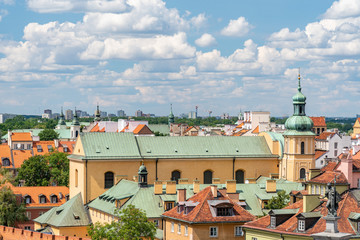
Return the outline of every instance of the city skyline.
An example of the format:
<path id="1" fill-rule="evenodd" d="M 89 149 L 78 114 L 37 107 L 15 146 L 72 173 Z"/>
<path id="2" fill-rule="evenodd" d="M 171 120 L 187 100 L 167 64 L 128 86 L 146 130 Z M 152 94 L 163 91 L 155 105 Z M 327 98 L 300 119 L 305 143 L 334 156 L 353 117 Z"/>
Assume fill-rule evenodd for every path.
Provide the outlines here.
<path id="1" fill-rule="evenodd" d="M 360 87 L 358 78 L 360 66 L 358 59 L 360 52 L 360 3 L 354 0 L 289 2 L 284 0 L 272 1 L 263 0 L 214 2 L 204 1 L 118 0 L 109 1 L 77 0 L 51 0 L 34 1 L 0 0 L 0 26 L 3 31 L 0 37 L 0 93 L 4 96 L 0 108 L 0 112 L 19 114 L 40 114 L 47 108 L 59 113 L 62 105 L 66 109 L 83 109 L 90 114 L 94 112 L 98 102 L 101 110 L 112 114 L 121 109 L 131 116 L 137 110 L 162 116 L 168 115 L 172 103 L 175 116 L 195 110 L 195 106 L 199 106 L 199 116 L 207 116 L 210 109 L 214 117 L 226 112 L 235 117 L 240 110 L 270 111 L 273 116 L 292 115 L 291 96 L 296 93 L 298 66 L 301 70 L 303 92 L 307 97 L 307 116 L 352 117 L 359 113 L 354 106 L 359 104 Z"/>

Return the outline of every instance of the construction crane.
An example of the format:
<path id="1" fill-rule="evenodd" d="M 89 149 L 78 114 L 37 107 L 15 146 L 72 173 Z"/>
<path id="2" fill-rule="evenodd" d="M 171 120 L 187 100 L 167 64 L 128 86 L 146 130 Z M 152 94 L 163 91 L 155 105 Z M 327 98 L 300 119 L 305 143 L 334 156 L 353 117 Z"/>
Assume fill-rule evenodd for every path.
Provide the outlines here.
<path id="1" fill-rule="evenodd" d="M 208 110 L 209 116 L 210 119 L 211 115 L 212 111 L 210 110 Z"/>

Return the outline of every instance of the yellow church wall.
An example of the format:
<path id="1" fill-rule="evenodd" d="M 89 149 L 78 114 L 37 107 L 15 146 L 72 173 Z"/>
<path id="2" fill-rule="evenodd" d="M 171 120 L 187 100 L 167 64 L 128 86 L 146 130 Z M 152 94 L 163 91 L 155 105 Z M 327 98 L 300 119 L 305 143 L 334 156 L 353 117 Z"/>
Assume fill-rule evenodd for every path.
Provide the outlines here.
<path id="1" fill-rule="evenodd" d="M 326 191 L 327 184 L 323 184 L 309 183 L 308 185 L 307 183 L 306 190 L 307 190 L 309 194 L 319 194 L 322 196 L 324 196 Z M 349 189 L 349 186 L 347 185 L 336 185 L 336 189 L 339 194 L 341 194 Z"/>
<path id="2" fill-rule="evenodd" d="M 85 194 L 84 196 L 85 190 L 85 163 L 86 162 L 70 160 L 72 161 L 69 161 L 69 195 L 70 199 L 76 195 L 81 192 L 82 194 L 83 201 L 85 202 Z"/>
<path id="3" fill-rule="evenodd" d="M 357 134 L 360 134 L 360 124 L 358 120 L 358 118 L 353 126 L 353 132 L 352 137 L 356 137 Z"/>
<path id="4" fill-rule="evenodd" d="M 70 159 L 70 197 L 74 196 L 80 191 L 83 193 L 84 202 L 89 202 L 106 191 L 105 186 L 104 174 L 109 171 L 114 173 L 115 181 L 120 177 L 132 180 L 134 176 L 137 178 L 139 167 L 143 161 L 137 160 L 128 160 L 106 161 L 108 160 L 95 161 L 91 160 L 87 162 L 87 180 L 85 180 L 85 163 Z M 203 175 L 204 171 L 209 170 L 213 171 L 213 178 L 220 178 L 220 183 L 224 183 L 228 180 L 233 179 L 233 158 L 225 159 L 164 159 L 158 160 L 157 168 L 158 180 L 170 180 L 172 171 L 177 170 L 181 172 L 181 178 L 187 178 L 190 183 L 197 178 L 203 184 Z M 272 173 L 278 173 L 278 158 L 272 158 L 265 159 L 259 158 L 253 158 L 239 159 L 235 159 L 234 172 L 242 169 L 245 173 L 245 178 L 256 178 L 261 175 L 268 176 Z M 156 179 L 156 161 L 153 159 L 145 159 L 143 160 L 148 172 L 148 183 L 153 184 Z M 76 168 L 78 171 L 78 187 L 75 186 L 75 182 Z M 87 195 L 84 194 L 87 190 Z"/>

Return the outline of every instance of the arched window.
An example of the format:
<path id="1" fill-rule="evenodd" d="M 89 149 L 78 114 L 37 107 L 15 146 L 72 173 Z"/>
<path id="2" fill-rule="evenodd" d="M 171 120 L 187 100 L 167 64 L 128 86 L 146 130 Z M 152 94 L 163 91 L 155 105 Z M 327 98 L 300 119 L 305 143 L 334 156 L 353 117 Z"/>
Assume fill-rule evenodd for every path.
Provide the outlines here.
<path id="1" fill-rule="evenodd" d="M 305 154 L 305 143 L 303 142 L 301 142 L 301 154 Z"/>
<path id="2" fill-rule="evenodd" d="M 77 139 L 78 135 L 78 131 L 75 132 L 75 136 Z"/>
<path id="3" fill-rule="evenodd" d="M 181 175 L 180 171 L 176 170 L 172 172 L 171 175 L 171 179 L 172 181 L 176 181 L 176 183 L 178 183 L 178 179 L 182 178 L 181 177 Z"/>
<path id="4" fill-rule="evenodd" d="M 112 172 L 106 172 L 105 175 L 105 188 L 111 188 L 114 184 L 114 173 Z"/>
<path id="5" fill-rule="evenodd" d="M 205 170 L 207 171 L 204 171 L 204 184 L 210 184 L 212 183 L 213 173 L 213 172 L 209 170 Z"/>
<path id="6" fill-rule="evenodd" d="M 244 183 L 244 171 L 242 170 L 237 170 L 235 174 L 236 183 Z"/>
<path id="7" fill-rule="evenodd" d="M 300 179 L 305 179 L 306 175 L 306 171 L 305 168 L 301 168 L 300 171 Z"/>
<path id="8" fill-rule="evenodd" d="M 75 169 L 75 187 L 78 187 L 78 171 L 79 170 Z"/>
<path id="9" fill-rule="evenodd" d="M 4 158 L 2 161 L 2 165 L 5 166 L 10 166 L 10 160 L 8 158 Z"/>

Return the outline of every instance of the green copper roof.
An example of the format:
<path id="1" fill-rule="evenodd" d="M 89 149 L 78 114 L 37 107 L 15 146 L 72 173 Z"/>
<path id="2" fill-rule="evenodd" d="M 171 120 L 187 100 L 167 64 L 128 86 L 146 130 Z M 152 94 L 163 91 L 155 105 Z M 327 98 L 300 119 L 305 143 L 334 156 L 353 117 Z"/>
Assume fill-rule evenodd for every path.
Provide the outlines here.
<path id="1" fill-rule="evenodd" d="M 168 117 L 168 121 L 169 125 L 172 123 L 174 123 L 174 117 L 175 119 L 172 109 L 172 104 L 170 104 L 171 106 L 170 113 Z"/>
<path id="2" fill-rule="evenodd" d="M 70 125 L 75 126 L 80 126 L 80 124 L 78 120 L 78 115 L 77 117 L 76 108 L 75 110 L 75 114 L 73 118 L 72 124 Z"/>
<path id="3" fill-rule="evenodd" d="M 278 141 L 280 145 L 281 150 L 280 153 L 279 159 L 282 159 L 284 150 L 284 138 L 283 134 L 275 132 L 266 132 L 271 138 L 274 141 Z"/>
<path id="4" fill-rule="evenodd" d="M 59 139 L 70 139 L 70 129 L 54 129 L 55 132 L 59 133 Z M 17 130 L 12 130 L 12 132 L 28 132 L 32 131 L 33 136 L 38 136 L 38 134 L 44 129 L 15 129 Z M 8 139 L 8 135 L 6 132 L 6 134 L 2 136 L 2 139 Z"/>
<path id="5" fill-rule="evenodd" d="M 149 124 L 148 126 L 152 132 L 157 132 L 165 134 L 169 134 L 170 133 L 170 129 L 168 125 L 166 124 Z"/>
<path id="6" fill-rule="evenodd" d="M 61 112 L 58 123 L 58 126 L 62 126 L 66 125 L 65 120 L 64 122 L 64 117 L 63 110 L 61 107 Z"/>
<path id="7" fill-rule="evenodd" d="M 285 124 L 286 129 L 291 130 L 301 131 L 302 132 L 309 131 L 311 130 L 313 126 L 313 122 L 309 117 L 305 116 L 290 116 L 292 117 L 288 118 Z"/>
<path id="8" fill-rule="evenodd" d="M 100 159 L 98 160 L 114 159 L 169 158 L 228 158 L 232 157 L 243 158 L 249 157 L 254 158 L 258 157 L 265 158 L 274 158 L 279 156 L 272 154 L 268 146 L 264 137 L 254 136 L 243 137 L 217 136 L 200 137 L 196 136 L 164 137 L 135 136 L 131 133 L 99 133 L 94 132 L 90 133 L 81 133 L 80 138 L 86 155 L 79 158 L 86 159 Z M 76 157 L 76 155 L 70 155 L 69 158 Z"/>
<path id="9" fill-rule="evenodd" d="M 86 210 L 82 202 L 81 192 L 65 203 L 58 207 L 54 207 L 47 212 L 35 219 L 34 221 L 42 224 L 46 224 L 57 227 L 76 226 L 86 226 L 90 224 L 90 220 Z"/>

